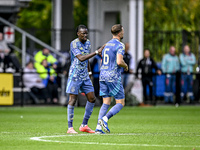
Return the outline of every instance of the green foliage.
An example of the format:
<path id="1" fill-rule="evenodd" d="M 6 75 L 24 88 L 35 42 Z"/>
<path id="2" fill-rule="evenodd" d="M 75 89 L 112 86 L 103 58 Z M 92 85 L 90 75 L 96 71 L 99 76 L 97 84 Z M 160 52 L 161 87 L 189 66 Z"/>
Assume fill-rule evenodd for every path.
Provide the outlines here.
<path id="1" fill-rule="evenodd" d="M 27 8 L 22 9 L 19 14 L 20 18 L 17 23 L 18 26 L 22 26 L 26 28 L 39 28 L 37 29 L 44 28 L 51 28 L 51 0 L 47 0 L 43 1 L 34 0 L 30 2 L 30 6 Z"/>
<path id="2" fill-rule="evenodd" d="M 41 40 L 50 45 L 51 45 L 51 32 L 52 22 L 51 18 L 52 10 L 52 0 L 32 0 L 27 8 L 23 8 L 18 15 L 20 17 L 17 21 L 17 26 L 23 29 L 32 34 Z M 88 4 L 88 0 L 75 0 L 73 1 L 74 5 L 74 10 L 73 12 L 75 24 L 74 28 L 76 28 L 79 24 L 83 24 L 87 26 L 87 22 Z M 16 44 L 20 47 L 21 43 L 21 37 L 17 32 Z"/>
<path id="3" fill-rule="evenodd" d="M 19 17 L 18 21 L 17 22 L 17 26 L 23 29 L 24 29 L 32 34 L 35 34 L 36 37 L 40 39 L 46 43 L 50 44 L 51 42 L 51 24 L 52 26 L 51 15 L 52 7 L 51 0 L 32 0 L 27 8 L 23 8 L 18 15 Z"/>
<path id="4" fill-rule="evenodd" d="M 88 0 L 74 0 L 74 10 L 73 14 L 74 16 L 75 26 L 76 28 L 79 24 L 83 24 L 87 26 L 88 18 Z"/>
<path id="5" fill-rule="evenodd" d="M 144 33 L 144 47 L 150 47 L 152 54 L 156 61 L 161 61 L 163 55 L 168 52 L 169 46 L 174 45 L 177 50 L 177 54 L 182 53 L 182 48 L 184 44 L 189 44 L 192 49 L 192 52 L 195 53 L 197 59 L 199 54 L 198 50 L 200 37 L 200 33 L 192 32 L 200 30 L 200 19 L 199 21 L 200 15 L 200 0 L 144 0 L 144 28 L 145 32 Z M 183 30 L 185 31 L 183 35 Z M 162 32 L 155 32 L 160 31 Z"/>
<path id="6" fill-rule="evenodd" d="M 200 39 L 199 34 L 194 33 L 190 31 L 195 31 L 200 30 L 200 0 L 144 0 L 144 47 L 150 48 L 154 58 L 158 61 L 161 61 L 163 55 L 167 52 L 170 45 L 175 45 L 179 54 L 182 50 L 183 40 L 182 30 L 188 31 L 187 43 L 191 46 L 193 51 L 198 58 L 198 47 Z M 51 15 L 52 7 L 51 0 L 32 0 L 29 7 L 21 10 L 19 14 L 19 18 L 17 22 L 17 26 L 25 29 L 35 35 L 36 37 L 49 44 L 51 43 L 51 23 L 52 25 Z M 88 17 L 88 0 L 73 0 L 74 6 L 73 16 L 74 16 L 75 28 L 80 24 L 85 24 L 87 27 Z M 17 33 L 16 37 L 16 41 L 17 45 L 21 44 L 21 38 Z M 163 31 L 161 33 L 151 31 Z M 37 30 L 34 32 L 33 28 Z"/>
<path id="7" fill-rule="evenodd" d="M 144 0 L 144 29 L 145 31 L 158 30 L 166 31 L 173 30 L 179 31 L 183 30 L 190 31 L 199 30 L 200 28 L 200 23 L 199 19 L 200 15 L 200 0 Z"/>

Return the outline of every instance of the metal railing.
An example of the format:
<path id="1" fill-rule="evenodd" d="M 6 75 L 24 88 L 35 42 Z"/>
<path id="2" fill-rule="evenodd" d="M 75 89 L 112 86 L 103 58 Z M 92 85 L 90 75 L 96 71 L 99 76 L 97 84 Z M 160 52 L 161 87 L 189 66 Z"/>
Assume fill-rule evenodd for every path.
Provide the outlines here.
<path id="1" fill-rule="evenodd" d="M 21 33 L 22 35 L 22 66 L 24 69 L 26 62 L 26 38 L 28 38 L 32 40 L 36 43 L 42 46 L 47 48 L 48 49 L 52 52 L 61 57 L 63 57 L 62 61 L 63 60 L 64 62 L 67 58 L 64 56 L 54 48 L 45 43 L 33 36 L 23 30 L 11 23 L 4 19 L 5 18 L 0 17 L 0 22 L 1 22 L 13 28 L 17 31 Z"/>
<path id="2" fill-rule="evenodd" d="M 49 45 L 43 42 L 37 38 L 35 37 L 23 30 L 11 23 L 4 19 L 5 18 L 0 17 L 0 22 L 2 22 L 4 24 L 13 28 L 17 31 L 22 34 L 22 49 L 19 48 L 14 45 L 10 45 L 11 47 L 12 48 L 16 50 L 22 54 L 22 65 L 21 76 L 23 76 L 23 69 L 25 68 L 26 62 L 26 57 L 27 53 L 29 55 L 27 52 L 27 46 L 26 48 L 27 42 L 27 38 L 31 39 L 31 40 L 40 45 L 43 47 L 47 48 L 48 49 L 52 52 L 60 57 L 64 58 L 62 60 L 62 64 L 66 64 L 65 63 L 67 59 L 67 57 L 65 56 L 57 50 Z M 61 100 L 64 99 L 65 90 L 65 86 L 64 84 L 60 84 L 62 85 L 61 88 L 61 98 L 62 96 Z M 21 87 L 21 88 L 22 94 L 21 92 L 22 96 L 23 98 L 23 83 Z M 60 75 L 62 79 L 62 82 L 64 82 L 64 78 L 66 78 L 62 75 Z M 22 98 L 21 103 L 22 107 L 24 105 L 24 101 Z M 30 56 L 33 61 L 34 57 L 30 55 Z M 23 79 L 22 80 L 23 82 Z"/>

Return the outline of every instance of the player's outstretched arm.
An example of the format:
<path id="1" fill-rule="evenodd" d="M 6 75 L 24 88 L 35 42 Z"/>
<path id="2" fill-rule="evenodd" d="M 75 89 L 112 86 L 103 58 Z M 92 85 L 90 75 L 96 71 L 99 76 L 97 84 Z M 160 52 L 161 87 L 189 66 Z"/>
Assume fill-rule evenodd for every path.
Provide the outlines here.
<path id="1" fill-rule="evenodd" d="M 105 45 L 103 45 L 103 46 L 94 52 L 91 53 L 87 55 L 82 55 L 80 54 L 76 56 L 79 60 L 80 61 L 82 62 L 89 59 L 98 54 L 99 55 L 101 55 L 102 50 L 104 49 Z"/>
<path id="2" fill-rule="evenodd" d="M 128 65 L 124 62 L 123 57 L 123 55 L 119 54 L 117 54 L 117 63 L 119 66 L 124 68 L 126 72 L 127 70 L 128 72 Z"/>

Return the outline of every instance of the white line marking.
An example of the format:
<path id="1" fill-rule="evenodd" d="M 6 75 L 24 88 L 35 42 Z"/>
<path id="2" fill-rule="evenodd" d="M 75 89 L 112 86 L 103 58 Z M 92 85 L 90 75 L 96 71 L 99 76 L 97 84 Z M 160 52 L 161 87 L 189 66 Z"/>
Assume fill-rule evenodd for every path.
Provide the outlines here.
<path id="1" fill-rule="evenodd" d="M 9 132 L 0 132 L 1 133 L 11 133 Z"/>
<path id="2" fill-rule="evenodd" d="M 120 143 L 122 144 L 118 143 L 107 143 L 91 142 L 86 142 L 70 141 L 64 141 L 50 140 L 43 139 L 46 138 L 61 137 L 68 136 L 81 136 L 96 135 L 94 134 L 78 134 L 76 135 L 59 135 L 49 136 L 33 137 L 29 138 L 32 140 L 38 141 L 49 142 L 64 143 L 79 144 L 96 145 L 96 144 L 101 145 L 105 145 L 122 146 L 135 146 L 152 147 L 188 147 L 193 148 L 193 147 L 197 148 L 195 147 L 200 147 L 200 146 L 186 145 L 165 145 L 149 144 L 130 144 Z M 109 135 L 135 135 L 133 134 L 106 134 Z M 104 134 L 103 136 L 105 136 Z"/>
<path id="3" fill-rule="evenodd" d="M 164 133 L 115 133 L 105 134 L 102 136 L 118 135 L 123 135 L 121 136 L 125 135 L 129 136 L 136 135 L 140 135 L 138 136 L 142 135 L 153 136 L 151 135 L 158 136 L 183 136 L 183 134 L 189 134 L 193 136 L 200 136 L 200 135 L 194 135 L 197 133 L 189 132 L 184 132 L 170 133 L 166 133 L 162 132 Z M 32 134 L 32 132 L 9 132 L 4 131 L 0 132 L 0 134 Z M 68 134 L 64 136 L 92 136 L 97 134 L 74 134 L 76 135 L 71 134 Z M 42 134 L 53 134 L 48 132 L 47 132 L 45 132 L 43 133 Z M 60 135 L 64 133 L 62 133 L 54 133 L 56 135 Z M 40 135 L 42 135 L 40 134 L 42 133 L 37 132 L 39 133 L 34 133 Z"/>

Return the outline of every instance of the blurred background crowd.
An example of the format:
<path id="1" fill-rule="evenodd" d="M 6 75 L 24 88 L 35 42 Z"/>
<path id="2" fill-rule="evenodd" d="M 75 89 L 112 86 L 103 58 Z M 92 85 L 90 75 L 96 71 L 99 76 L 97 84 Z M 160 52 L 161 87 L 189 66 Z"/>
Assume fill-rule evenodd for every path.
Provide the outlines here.
<path id="1" fill-rule="evenodd" d="M 198 74 L 198 66 L 196 69 L 194 67 L 196 63 L 196 57 L 192 52 L 189 45 L 185 45 L 183 48 L 183 52 L 178 56 L 176 53 L 176 49 L 174 45 L 169 47 L 169 52 L 162 56 L 162 62 L 156 62 L 151 56 L 150 49 L 146 48 L 144 50 L 144 57 L 135 64 L 131 55 L 129 52 L 129 43 L 125 43 L 125 48 L 124 61 L 129 65 L 129 70 L 127 71 L 122 70 L 122 82 L 125 89 L 134 87 L 134 82 L 137 80 L 141 81 L 140 86 L 136 88 L 142 88 L 143 99 L 139 104 L 143 103 L 146 104 L 156 104 L 156 100 L 160 100 L 167 104 L 168 103 L 172 104 L 176 102 L 175 97 L 176 91 L 180 94 L 178 102 L 181 103 L 189 103 L 193 104 L 199 102 L 199 91 L 194 96 L 194 92 L 198 91 L 198 87 L 192 83 L 194 83 L 194 77 L 196 82 L 200 82 L 196 77 Z M 27 56 L 27 61 L 26 66 L 23 70 L 23 83 L 26 88 L 30 89 L 28 98 L 32 99 L 34 103 L 41 103 L 39 99 L 45 100 L 43 102 L 48 104 L 52 103 L 57 104 L 59 100 L 59 88 L 61 88 L 61 80 L 58 74 L 63 74 L 65 77 L 65 84 L 68 77 L 68 72 L 70 64 L 70 59 L 68 51 L 64 53 L 68 59 L 64 65 L 62 63 L 53 53 L 51 54 L 48 48 L 43 48 L 42 50 L 36 51 L 33 60 Z M 11 50 L 8 45 L 3 39 L 3 33 L 0 33 L 0 52 L 1 72 L 7 73 L 5 72 L 14 73 L 19 72 L 22 68 L 18 59 L 15 55 L 11 53 Z M 91 67 L 93 74 L 93 79 L 92 77 L 96 97 L 100 100 L 102 99 L 99 95 L 99 76 L 102 56 L 96 55 L 91 62 Z M 176 79 L 178 75 L 180 78 Z M 197 72 L 194 72 L 195 69 Z"/>
<path id="2" fill-rule="evenodd" d="M 71 0 L 67 1 L 63 0 L 46 0 L 42 1 L 38 0 L 2 0 L 0 3 L 0 73 L 12 73 L 14 77 L 14 103 L 18 104 L 23 99 L 25 103 L 48 104 L 66 104 L 68 97 L 65 92 L 66 85 L 70 63 L 69 43 L 76 37 L 75 29 L 77 25 L 82 24 L 88 25 L 89 33 L 88 37 L 91 41 L 93 51 L 111 38 L 106 35 L 110 26 L 116 23 L 121 23 L 125 29 L 125 37 L 123 41 L 125 44 L 125 51 L 124 60 L 129 66 L 129 70 L 126 72 L 122 69 L 122 82 L 125 88 L 127 105 L 142 105 L 169 104 L 199 104 L 199 99 L 200 75 L 199 71 L 200 24 L 199 20 L 200 14 L 200 4 L 198 0 L 164 0 L 160 1 L 154 0 L 127 0 L 123 1 L 117 0 Z M 93 75 L 92 79 L 96 97 L 100 100 L 96 103 L 101 104 L 101 97 L 99 97 L 99 75 L 101 63 L 101 56 L 96 56 L 90 60 Z M 10 41 L 8 37 L 12 37 L 15 39 Z M 102 17 L 104 23 L 100 24 Z M 84 94 L 79 94 L 82 99 Z M 133 23 L 130 18 L 134 18 Z M 108 6 L 113 5 L 112 9 Z M 76 105 L 82 105 L 81 102 Z M 140 42 L 141 36 L 143 40 Z M 100 5 L 102 9 L 99 9 Z"/>

